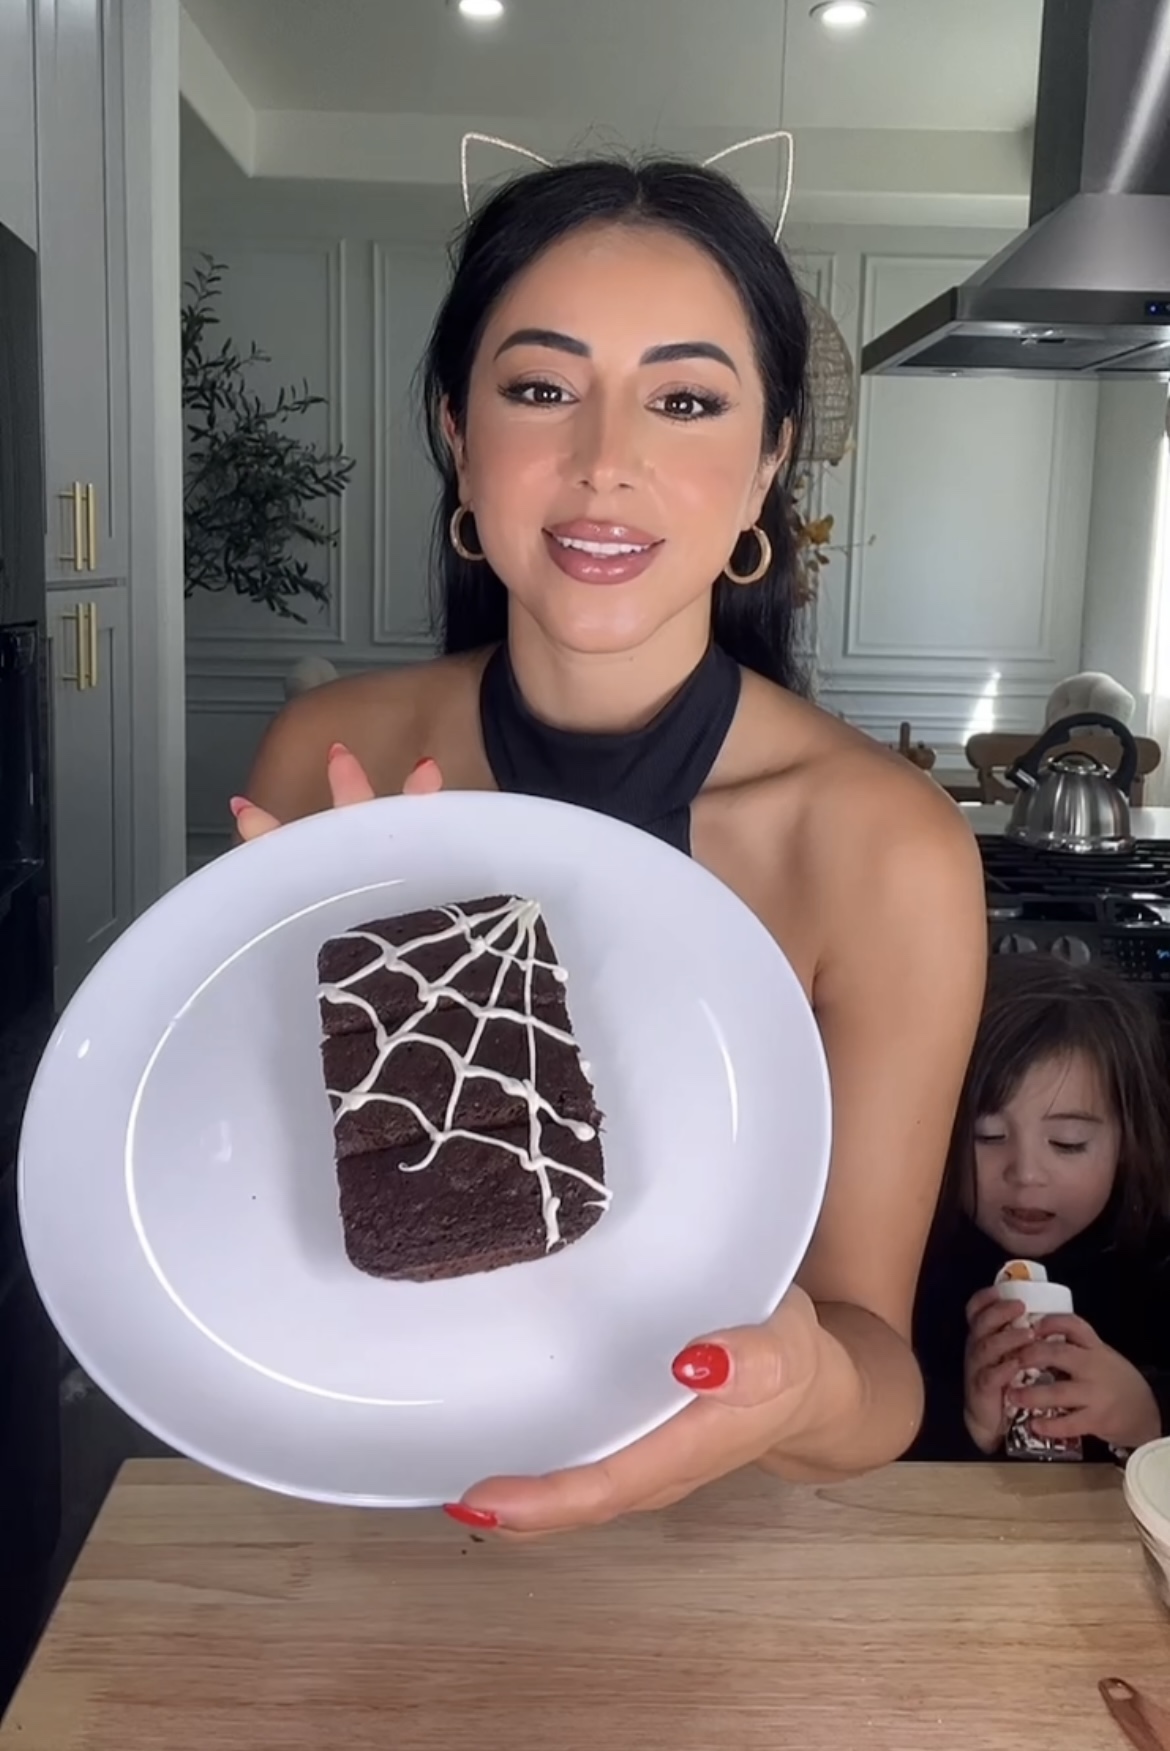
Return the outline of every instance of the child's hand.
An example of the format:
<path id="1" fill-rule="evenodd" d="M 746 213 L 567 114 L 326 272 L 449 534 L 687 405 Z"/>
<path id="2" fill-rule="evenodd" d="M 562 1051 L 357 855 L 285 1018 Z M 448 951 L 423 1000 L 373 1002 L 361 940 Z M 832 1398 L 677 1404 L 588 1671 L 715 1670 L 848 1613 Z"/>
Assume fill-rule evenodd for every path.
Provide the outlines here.
<path id="1" fill-rule="evenodd" d="M 1106 1346 L 1087 1322 L 1073 1315 L 1054 1315 L 1037 1322 L 1035 1339 L 1062 1337 L 1067 1341 L 1056 1349 L 1041 1341 L 1028 1343 L 1016 1366 L 1057 1370 L 1067 1378 L 1052 1385 L 1021 1388 L 1011 1393 L 1012 1402 L 1028 1412 L 1055 1411 L 1037 1424 L 1037 1432 L 1046 1439 L 1092 1436 L 1118 1449 L 1131 1449 L 1162 1436 L 1161 1415 L 1152 1390 L 1139 1371 L 1118 1352 Z"/>
<path id="2" fill-rule="evenodd" d="M 966 1307 L 969 1331 L 965 1354 L 965 1422 L 972 1439 L 982 1452 L 992 1454 L 1006 1437 L 1009 1415 L 1004 1399 L 1005 1390 L 1021 1368 L 1020 1351 L 1032 1340 L 1029 1332 L 1011 1329 L 1024 1310 L 1022 1303 L 1002 1300 L 994 1287 L 978 1292 Z"/>

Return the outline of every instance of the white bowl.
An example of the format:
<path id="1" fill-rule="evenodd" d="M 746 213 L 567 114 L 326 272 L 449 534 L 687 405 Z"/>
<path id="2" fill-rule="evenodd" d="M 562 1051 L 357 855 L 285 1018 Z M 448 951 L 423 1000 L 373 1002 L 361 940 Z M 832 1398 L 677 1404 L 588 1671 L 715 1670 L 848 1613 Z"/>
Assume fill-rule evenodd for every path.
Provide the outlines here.
<path id="1" fill-rule="evenodd" d="M 1170 1439 L 1159 1439 L 1136 1450 L 1127 1463 L 1124 1484 L 1125 1499 L 1141 1536 L 1155 1588 L 1163 1604 L 1170 1610 Z"/>

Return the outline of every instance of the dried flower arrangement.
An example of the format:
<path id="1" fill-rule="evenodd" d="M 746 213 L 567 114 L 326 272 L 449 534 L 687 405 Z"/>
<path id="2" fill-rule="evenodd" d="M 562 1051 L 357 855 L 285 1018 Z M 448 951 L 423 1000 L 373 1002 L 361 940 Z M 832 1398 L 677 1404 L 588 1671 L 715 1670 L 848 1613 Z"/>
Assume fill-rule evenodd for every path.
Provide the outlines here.
<path id="1" fill-rule="evenodd" d="M 874 536 L 864 543 L 842 544 L 831 541 L 836 521 L 831 512 L 814 517 L 808 514 L 814 495 L 814 487 L 819 484 L 810 469 L 801 474 L 794 483 L 789 500 L 789 522 L 796 542 L 796 580 L 797 602 L 800 607 L 808 606 L 817 599 L 822 571 L 831 561 L 832 555 L 848 553 L 858 546 L 873 544 Z"/>

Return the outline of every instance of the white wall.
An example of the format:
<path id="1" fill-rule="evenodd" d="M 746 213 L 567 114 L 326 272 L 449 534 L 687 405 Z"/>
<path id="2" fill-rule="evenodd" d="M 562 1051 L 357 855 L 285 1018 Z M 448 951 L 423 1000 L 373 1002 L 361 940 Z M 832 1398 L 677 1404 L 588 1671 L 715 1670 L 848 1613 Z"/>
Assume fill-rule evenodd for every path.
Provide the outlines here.
<path id="1" fill-rule="evenodd" d="M 845 551 L 824 575 L 819 612 L 819 695 L 824 704 L 889 743 L 905 719 L 951 769 L 964 766 L 961 749 L 975 729 L 1033 729 L 1055 683 L 1080 667 L 1082 608 L 1097 416 L 1097 386 L 1018 379 L 878 379 L 862 381 L 855 453 L 825 477 L 825 506 L 836 518 Z M 800 260 L 819 267 L 832 307 L 855 354 L 866 341 L 967 275 L 1004 240 L 997 233 L 849 228 L 794 233 Z"/>
<path id="2" fill-rule="evenodd" d="M 1101 384 L 1087 570 L 1083 649 L 1084 668 L 1109 672 L 1139 698 L 1139 714 L 1144 728 L 1145 695 L 1150 684 L 1147 653 L 1152 611 L 1160 466 L 1165 442 L 1168 387 L 1163 383 L 1114 381 Z"/>
<path id="3" fill-rule="evenodd" d="M 345 672 L 426 655 L 426 553 L 433 489 L 414 424 L 410 384 L 446 273 L 443 241 L 459 216 L 454 191 L 251 182 L 208 159 L 205 140 L 185 169 L 183 232 L 186 251 L 210 249 L 230 266 L 223 306 L 227 332 L 242 345 L 254 338 L 274 356 L 273 381 L 308 377 L 331 407 L 310 429 L 354 455 L 358 468 L 340 507 L 340 545 L 328 560 L 332 605 L 302 630 L 232 599 L 201 597 L 188 606 L 190 848 L 200 859 L 228 842 L 227 797 L 241 786 L 264 724 L 282 701 L 284 676 L 301 655 L 320 652 Z M 888 742 L 904 718 L 954 766 L 973 727 L 1034 728 L 1053 684 L 1080 667 L 1085 558 L 1097 422 L 1096 386 L 1025 382 L 875 381 L 863 383 L 856 453 L 827 479 L 824 497 L 847 551 L 825 574 L 818 620 L 820 694 L 825 704 Z M 834 309 L 852 347 L 968 272 L 1004 242 L 1000 231 L 794 226 L 788 239 L 803 278 Z"/>
<path id="4" fill-rule="evenodd" d="M 336 547 L 319 557 L 318 572 L 331 583 L 330 606 L 322 611 L 306 599 L 300 606 L 310 622 L 302 627 L 235 597 L 198 595 L 188 602 L 188 805 L 191 860 L 200 862 L 229 843 L 228 796 L 241 788 L 263 729 L 283 701 L 285 676 L 305 654 L 320 653 L 345 673 L 422 658 L 431 652 L 426 600 L 427 554 L 433 487 L 417 426 L 412 380 L 446 276 L 445 242 L 458 216 L 457 193 L 429 201 L 421 214 L 412 193 L 290 184 L 256 187 L 234 173 L 223 185 L 215 181 L 216 166 L 196 182 L 185 164 L 184 261 L 208 250 L 229 267 L 221 303 L 222 331 L 244 348 L 254 339 L 274 360 L 257 380 L 271 387 L 305 378 L 329 403 L 306 416 L 305 432 L 320 442 L 344 447 L 357 463 L 350 485 L 332 509 L 339 538 Z"/>

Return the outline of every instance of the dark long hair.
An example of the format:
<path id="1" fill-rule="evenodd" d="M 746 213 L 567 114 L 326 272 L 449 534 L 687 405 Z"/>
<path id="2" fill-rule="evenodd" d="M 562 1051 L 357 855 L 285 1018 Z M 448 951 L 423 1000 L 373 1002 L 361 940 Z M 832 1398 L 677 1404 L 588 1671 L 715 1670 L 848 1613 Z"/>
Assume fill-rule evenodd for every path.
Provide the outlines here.
<path id="1" fill-rule="evenodd" d="M 976 1128 L 980 1120 L 1004 1110 L 1033 1066 L 1082 1053 L 1095 1067 L 1120 1129 L 1120 1150 L 1113 1198 L 1114 1238 L 1119 1245 L 1138 1245 L 1168 1212 L 1170 1177 L 1170 1102 L 1165 1051 L 1157 1017 L 1139 989 L 1101 966 L 1075 968 L 1051 955 L 1035 954 L 1023 957 L 993 956 L 984 1007 L 955 1123 L 944 1186 L 942 1218 L 951 1222 L 965 1202 L 973 1203 Z"/>
<path id="2" fill-rule="evenodd" d="M 434 528 L 435 608 L 443 649 L 450 654 L 502 641 L 507 629 L 507 591 L 488 563 L 462 561 L 448 542 L 448 524 L 459 503 L 456 472 L 440 423 L 444 399 L 458 428 L 465 420 L 470 374 L 486 322 L 511 283 L 543 250 L 585 224 L 617 223 L 664 227 L 698 245 L 719 265 L 740 294 L 752 333 L 766 401 L 760 453 L 776 455 L 786 420 L 793 430 L 788 460 L 770 489 L 759 520 L 773 547 L 773 564 L 758 584 L 740 587 L 721 577 L 714 585 L 712 628 L 715 641 L 739 663 L 792 690 L 802 688 L 794 653 L 796 547 L 788 516 L 789 494 L 805 421 L 808 329 L 802 298 L 786 260 L 748 198 L 724 174 L 681 162 L 658 158 L 636 163 L 598 159 L 538 170 L 510 181 L 473 215 L 452 253 L 453 279 L 431 334 L 421 377 L 428 444 L 443 485 Z M 750 536 L 731 560 L 737 571 L 752 569 L 759 554 Z"/>

